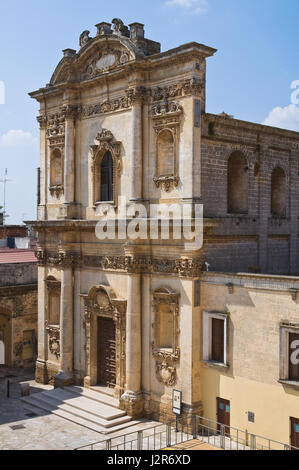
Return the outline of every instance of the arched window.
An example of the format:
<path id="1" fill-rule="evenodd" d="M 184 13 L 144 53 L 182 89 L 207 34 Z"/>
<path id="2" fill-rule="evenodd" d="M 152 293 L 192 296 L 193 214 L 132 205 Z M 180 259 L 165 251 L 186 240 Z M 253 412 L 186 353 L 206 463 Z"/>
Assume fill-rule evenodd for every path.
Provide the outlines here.
<path id="1" fill-rule="evenodd" d="M 281 167 L 276 167 L 272 173 L 271 184 L 271 212 L 273 216 L 286 217 L 286 199 L 287 195 L 286 180 L 286 176 L 284 171 Z"/>
<path id="2" fill-rule="evenodd" d="M 159 133 L 157 141 L 157 177 L 164 176 L 170 176 L 175 174 L 175 145 L 173 133 L 169 130 L 165 129 Z"/>
<path id="3" fill-rule="evenodd" d="M 104 202 L 109 202 L 113 200 L 113 159 L 111 153 L 108 151 L 102 159 L 100 167 L 100 182 L 99 201 Z"/>
<path id="4" fill-rule="evenodd" d="M 63 184 L 62 157 L 61 153 L 59 149 L 55 149 L 52 153 L 51 155 L 50 170 L 50 183 L 51 187 L 59 186 Z"/>
<path id="5" fill-rule="evenodd" d="M 230 157 L 228 161 L 228 213 L 233 214 L 244 214 L 248 213 L 248 168 L 246 159 L 241 152 L 234 152 Z"/>

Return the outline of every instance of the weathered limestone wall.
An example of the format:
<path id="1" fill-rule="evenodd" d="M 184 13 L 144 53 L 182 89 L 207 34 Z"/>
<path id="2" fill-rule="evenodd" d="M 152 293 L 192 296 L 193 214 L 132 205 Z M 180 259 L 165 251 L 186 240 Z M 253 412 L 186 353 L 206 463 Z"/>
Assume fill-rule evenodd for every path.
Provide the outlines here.
<path id="1" fill-rule="evenodd" d="M 37 282 L 37 267 L 35 263 L 19 263 L 17 264 L 0 264 L 0 286 L 9 286 L 20 285 L 33 284 Z"/>
<path id="2" fill-rule="evenodd" d="M 31 367 L 35 364 L 37 345 L 37 284 L 26 286 L 0 287 L 0 330 L 4 332 L 5 354 L 5 365 L 12 367 Z M 32 331 L 32 358 L 24 358 L 24 332 Z"/>

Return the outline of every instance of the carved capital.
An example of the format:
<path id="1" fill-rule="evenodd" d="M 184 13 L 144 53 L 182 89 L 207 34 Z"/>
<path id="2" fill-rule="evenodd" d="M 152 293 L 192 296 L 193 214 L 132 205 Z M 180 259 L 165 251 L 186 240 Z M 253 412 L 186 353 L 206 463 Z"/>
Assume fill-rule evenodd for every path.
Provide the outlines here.
<path id="1" fill-rule="evenodd" d="M 47 126 L 47 116 L 46 114 L 42 114 L 38 116 L 37 115 L 37 119 L 36 117 L 38 124 L 39 122 L 40 129 L 45 129 Z"/>
<path id="2" fill-rule="evenodd" d="M 161 188 L 163 191 L 168 192 L 172 189 L 178 187 L 180 179 L 178 176 L 161 176 L 159 177 L 155 177 L 153 180 L 157 188 Z"/>
<path id="3" fill-rule="evenodd" d="M 147 101 L 150 95 L 148 90 L 144 87 L 142 86 L 138 86 L 140 87 L 133 87 L 126 90 L 126 95 L 129 101 L 130 105 L 133 105 L 139 103 L 143 103 Z"/>
<path id="4" fill-rule="evenodd" d="M 50 186 L 49 190 L 51 195 L 53 196 L 57 196 L 55 197 L 58 198 L 64 193 L 64 189 L 63 185 L 52 185 L 54 186 Z"/>

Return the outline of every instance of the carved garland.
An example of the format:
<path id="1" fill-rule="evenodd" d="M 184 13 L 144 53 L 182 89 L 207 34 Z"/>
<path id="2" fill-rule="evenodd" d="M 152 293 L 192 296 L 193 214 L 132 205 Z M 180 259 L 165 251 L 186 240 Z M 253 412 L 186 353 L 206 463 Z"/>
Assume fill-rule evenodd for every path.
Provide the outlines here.
<path id="1" fill-rule="evenodd" d="M 180 332 L 178 320 L 179 312 L 179 299 L 180 295 L 167 288 L 160 288 L 155 291 L 153 295 L 153 305 L 155 320 L 153 324 L 154 332 L 154 340 L 152 343 L 152 353 L 156 360 L 156 376 L 159 382 L 165 385 L 170 386 L 174 386 L 177 380 L 176 368 L 180 358 L 180 350 L 178 346 L 178 341 Z M 172 351 L 165 350 L 157 347 L 156 343 L 157 331 L 157 317 L 160 304 L 168 304 L 173 316 L 173 330 Z"/>

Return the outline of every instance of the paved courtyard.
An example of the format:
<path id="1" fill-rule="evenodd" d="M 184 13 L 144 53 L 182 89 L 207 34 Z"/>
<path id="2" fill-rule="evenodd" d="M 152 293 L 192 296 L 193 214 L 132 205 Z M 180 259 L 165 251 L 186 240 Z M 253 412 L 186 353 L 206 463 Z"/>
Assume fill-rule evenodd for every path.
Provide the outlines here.
<path id="1" fill-rule="evenodd" d="M 32 408 L 24 403 L 20 399 L 21 395 L 20 382 L 30 382 L 31 394 L 40 392 L 44 390 L 51 389 L 53 387 L 37 384 L 34 380 L 33 371 L 25 371 L 19 372 L 6 370 L 5 372 L 0 369 L 0 450 L 72 450 L 79 447 L 85 446 L 93 442 L 105 440 L 107 436 L 88 429 L 54 415 Z M 7 398 L 7 380 L 10 380 L 10 398 Z M 141 428 L 146 424 L 141 423 L 137 426 Z M 150 425 L 149 421 L 146 425 Z M 125 430 L 120 433 L 125 433 Z M 5 375 L 9 377 L 4 378 Z"/>

